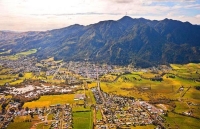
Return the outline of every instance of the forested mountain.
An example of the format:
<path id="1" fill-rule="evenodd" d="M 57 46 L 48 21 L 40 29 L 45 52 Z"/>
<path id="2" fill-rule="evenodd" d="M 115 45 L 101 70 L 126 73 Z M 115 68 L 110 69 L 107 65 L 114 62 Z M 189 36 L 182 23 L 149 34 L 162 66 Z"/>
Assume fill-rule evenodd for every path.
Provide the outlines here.
<path id="1" fill-rule="evenodd" d="M 13 32 L 8 32 L 0 31 L 0 47 L 1 51 L 12 50 L 11 54 L 31 49 L 35 49 L 39 50 L 34 54 L 40 59 L 53 56 L 57 59 L 70 60 L 83 60 L 88 59 L 89 61 L 111 63 L 109 64 L 126 65 L 132 63 L 141 67 L 146 67 L 160 64 L 177 63 L 200 62 L 200 25 L 193 25 L 188 22 L 183 22 L 169 19 L 165 19 L 160 21 L 153 20 L 153 21 L 142 18 L 136 19 L 126 16 L 116 21 L 108 20 L 86 26 L 76 24 L 64 28 L 41 32 L 25 32 L 21 33 Z"/>

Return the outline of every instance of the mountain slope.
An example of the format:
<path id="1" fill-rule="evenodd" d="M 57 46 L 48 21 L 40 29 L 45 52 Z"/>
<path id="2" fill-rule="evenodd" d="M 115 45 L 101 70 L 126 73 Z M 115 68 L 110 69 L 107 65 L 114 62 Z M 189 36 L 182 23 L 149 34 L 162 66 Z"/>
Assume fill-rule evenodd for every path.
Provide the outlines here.
<path id="1" fill-rule="evenodd" d="M 65 28 L 42 32 L 26 32 L 22 33 L 6 32 L 0 32 L 0 50 L 12 50 L 11 54 L 31 49 L 39 49 L 35 55 L 39 58 L 46 58 L 53 55 L 56 59 L 73 60 L 82 60 L 89 59 L 90 61 L 110 63 L 112 64 L 125 65 L 132 63 L 141 67 L 146 67 L 160 64 L 177 63 L 200 62 L 200 26 L 191 24 L 187 22 L 182 22 L 169 19 L 165 19 L 160 21 L 153 21 L 142 18 L 136 19 L 126 16 L 116 21 L 108 20 L 86 26 L 76 24 Z"/>

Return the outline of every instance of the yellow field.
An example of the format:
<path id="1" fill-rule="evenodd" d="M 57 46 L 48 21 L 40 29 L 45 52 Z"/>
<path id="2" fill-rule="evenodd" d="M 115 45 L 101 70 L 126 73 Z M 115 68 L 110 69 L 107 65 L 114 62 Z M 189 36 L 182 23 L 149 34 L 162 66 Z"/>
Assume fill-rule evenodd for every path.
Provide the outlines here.
<path id="1" fill-rule="evenodd" d="M 16 116 L 14 120 L 14 122 L 11 122 L 8 127 L 7 129 L 19 129 L 17 128 L 22 129 L 30 129 L 31 127 L 34 123 L 39 121 L 38 115 L 34 115 L 34 118 L 31 118 L 30 115 L 26 115 L 28 116 Z M 31 120 L 31 122 L 24 122 L 27 120 Z"/>
<path id="2" fill-rule="evenodd" d="M 164 80 L 161 82 L 155 82 L 148 80 L 143 79 L 139 81 L 137 80 L 136 80 L 132 82 L 124 82 L 120 81 L 113 83 L 106 83 L 102 82 L 100 86 L 101 86 L 102 90 L 109 93 L 115 93 L 121 95 L 132 96 L 136 98 L 143 98 L 144 100 L 148 100 L 150 99 L 146 97 L 153 93 L 155 93 L 153 97 L 157 97 L 161 96 L 173 99 L 175 99 L 181 95 L 176 93 L 176 92 L 179 88 L 181 85 L 188 87 L 188 86 L 192 86 L 198 85 L 192 81 L 185 80 L 185 81 L 179 78 L 173 79 L 164 77 Z M 138 89 L 140 87 L 151 87 L 151 90 L 146 90 L 140 92 Z M 195 91 L 194 87 L 190 88 L 192 89 L 191 91 L 194 89 L 193 93 L 187 92 L 194 96 Z M 122 89 L 125 88 L 127 89 Z M 160 94 L 162 95 L 159 95 Z M 159 96 L 156 96 L 157 95 Z"/>
<path id="3" fill-rule="evenodd" d="M 33 77 L 33 74 L 31 73 L 25 73 L 24 76 L 24 78 L 29 79 Z"/>
<path id="4" fill-rule="evenodd" d="M 23 122 L 23 121 L 31 119 L 31 116 L 29 115 L 27 116 L 19 116 L 15 117 L 15 120 L 13 121 L 18 122 Z"/>
<path id="5" fill-rule="evenodd" d="M 62 95 L 49 95 L 41 96 L 41 98 L 39 100 L 25 103 L 23 107 L 35 108 L 36 107 L 45 107 L 43 106 L 47 107 L 51 105 L 60 104 L 64 104 L 68 103 L 73 104 L 74 102 L 74 94 L 64 94 Z"/>
<path id="6" fill-rule="evenodd" d="M 4 84 L 13 80 L 14 79 L 3 79 L 5 80 L 0 80 L 0 85 L 4 85 Z"/>
<path id="7" fill-rule="evenodd" d="M 11 95 L 8 95 L 4 97 L 6 98 L 9 99 L 7 98 L 12 98 L 12 96 Z"/>
<path id="8" fill-rule="evenodd" d="M 10 71 L 12 69 L 7 68 L 3 68 L 0 72 L 2 74 L 3 74 Z"/>
<path id="9" fill-rule="evenodd" d="M 97 83 L 95 82 L 90 83 L 86 84 L 88 85 L 88 88 L 92 88 L 97 86 Z"/>
<path id="10" fill-rule="evenodd" d="M 195 127 L 199 128 L 199 124 L 195 125 L 198 121 L 196 119 L 175 114 L 170 111 L 173 110 L 177 113 L 185 112 L 191 110 L 193 111 L 193 117 L 199 117 L 199 113 L 200 111 L 199 106 L 192 105 L 188 105 L 187 101 L 193 104 L 200 105 L 200 100 L 199 91 L 195 89 L 195 86 L 200 86 L 200 82 L 194 80 L 193 78 L 197 79 L 200 78 L 200 64 L 189 63 L 191 64 L 182 65 L 176 64 L 171 64 L 172 70 L 168 73 L 164 74 L 163 79 L 163 81 L 152 81 L 147 78 L 154 78 L 154 77 L 162 74 L 162 70 L 157 73 L 154 73 L 150 71 L 144 72 L 134 72 L 131 74 L 121 75 L 115 82 L 116 75 L 106 75 L 101 78 L 100 86 L 103 91 L 109 93 L 125 96 L 129 96 L 138 99 L 140 98 L 147 101 L 155 99 L 165 98 L 169 99 L 173 99 L 175 101 L 171 101 L 169 105 L 167 102 L 165 105 L 169 111 L 169 116 L 166 121 L 166 122 L 170 124 L 170 127 L 176 127 L 177 124 L 180 128 L 188 127 Z M 60 104 L 67 104 L 65 103 L 75 104 L 80 102 L 83 103 L 83 101 L 74 101 L 74 94 L 64 94 L 62 95 L 49 95 L 41 96 L 40 100 L 25 103 L 23 107 L 35 108 L 36 107 L 47 107 L 51 105 Z M 42 74 L 37 77 L 30 73 L 25 73 L 23 77 L 9 84 L 13 85 L 19 83 L 25 78 L 40 79 L 46 80 L 48 82 L 57 83 L 66 82 L 63 80 L 52 80 L 53 75 L 46 78 L 44 71 L 40 73 Z M 82 94 L 86 93 L 87 97 L 87 104 L 96 104 L 95 100 L 90 88 L 97 86 L 96 82 L 93 82 L 88 85 L 89 90 L 81 90 L 76 93 Z M 6 80 L 7 81 L 11 81 L 18 76 L 17 75 L 13 75 L 10 80 L 4 75 L 0 75 L 1 80 L 0 83 L 4 84 Z M 138 126 L 130 129 L 152 129 L 156 127 L 152 125 L 146 126 Z M 78 107 L 73 107 L 73 111 L 79 111 L 90 110 L 89 107 L 85 108 L 82 106 L 76 106 Z M 183 91 L 177 92 L 181 86 L 185 87 Z M 16 119 L 16 122 L 20 122 L 25 118 Z M 54 58 L 49 58 L 48 61 L 54 61 Z M 187 123 L 183 127 L 182 122 L 183 121 Z M 175 108 L 170 104 L 172 103 L 176 105 Z M 191 86 L 191 88 L 186 92 L 187 88 Z M 1 72 L 6 72 L 6 70 L 2 70 Z M 146 90 L 145 87 L 151 88 Z M 174 78 L 169 76 L 176 76 Z M 188 121 L 184 121 L 185 118 Z M 65 70 L 64 68 L 60 70 Z"/>
<path id="11" fill-rule="evenodd" d="M 159 75 L 160 74 L 156 74 L 149 72 L 147 72 L 140 75 L 145 78 L 154 78 L 154 77 Z"/>
<path id="12" fill-rule="evenodd" d="M 33 78 L 33 74 L 31 73 L 24 73 L 24 77 L 18 77 L 18 74 L 12 75 L 10 74 L 0 75 L 1 80 L 0 81 L 0 85 L 4 85 L 5 83 L 9 83 L 10 85 L 14 85 L 22 83 L 24 80 L 24 79 L 28 79 Z M 17 80 L 15 79 L 18 78 Z"/>
<path id="13" fill-rule="evenodd" d="M 117 76 L 116 75 L 112 75 L 108 74 L 106 75 L 104 75 L 101 79 L 101 80 L 111 82 L 115 80 Z"/>
<path id="14" fill-rule="evenodd" d="M 8 83 L 11 85 L 14 85 L 22 83 L 24 80 L 23 80 L 19 79 L 21 80 L 17 80 L 13 82 Z"/>
<path id="15" fill-rule="evenodd" d="M 195 86 L 200 85 L 200 82 L 195 82 L 194 80 L 190 79 L 184 79 L 180 76 L 182 76 L 184 72 L 189 73 L 187 71 L 183 71 L 183 69 L 189 70 L 185 68 L 190 66 L 189 72 L 193 72 L 195 74 L 190 74 L 189 76 L 195 75 L 196 78 L 196 75 L 199 79 L 200 75 L 198 73 L 194 72 L 196 68 L 200 67 L 200 65 L 199 64 L 195 64 L 189 63 L 191 64 L 183 65 L 178 65 L 172 64 L 172 67 L 174 67 L 174 69 L 182 70 L 183 73 L 181 75 L 177 77 L 176 75 L 175 78 L 171 78 L 168 76 L 172 74 L 166 74 L 162 77 L 164 81 L 152 81 L 149 79 L 145 79 L 142 77 L 148 78 L 152 78 L 158 75 L 151 72 L 141 73 L 143 72 L 134 72 L 131 74 L 123 75 L 119 77 L 117 81 L 112 83 L 106 82 L 101 82 L 101 86 L 102 90 L 106 92 L 113 93 L 121 95 L 132 96 L 136 98 L 141 98 L 145 100 L 149 100 L 152 96 L 155 98 L 166 97 L 171 99 L 175 99 L 179 98 L 182 94 L 177 93 L 177 90 L 182 86 L 187 87 L 191 86 L 192 88 L 186 93 L 184 98 L 196 99 L 196 101 L 200 100 L 200 96 L 199 98 L 197 92 L 200 92 L 195 89 Z M 144 90 L 140 91 L 138 90 L 142 88 L 140 87 L 151 87 L 151 90 Z M 173 71 L 178 73 L 177 70 L 173 70 Z"/>
<path id="16" fill-rule="evenodd" d="M 141 126 L 131 127 L 131 129 L 155 129 L 157 127 L 153 125 L 147 125 L 145 126 Z"/>
<path id="17" fill-rule="evenodd" d="M 183 65 L 179 64 L 170 64 L 170 66 L 174 69 L 183 69 Z"/>
<path id="18" fill-rule="evenodd" d="M 52 61 L 54 61 L 54 57 L 50 57 L 50 58 L 42 60 L 43 61 L 47 62 Z"/>

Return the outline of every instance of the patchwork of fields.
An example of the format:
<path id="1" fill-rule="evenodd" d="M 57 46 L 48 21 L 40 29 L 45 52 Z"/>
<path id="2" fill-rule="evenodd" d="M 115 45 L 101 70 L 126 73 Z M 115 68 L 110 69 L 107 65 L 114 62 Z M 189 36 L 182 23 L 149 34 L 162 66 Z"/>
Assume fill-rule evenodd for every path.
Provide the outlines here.
<path id="1" fill-rule="evenodd" d="M 200 64 L 191 63 L 187 64 L 171 64 L 171 69 L 138 69 L 128 73 L 112 73 L 100 76 L 100 87 L 103 92 L 110 94 L 135 98 L 136 101 L 141 100 L 146 101 L 166 111 L 168 115 L 162 116 L 165 120 L 165 127 L 170 128 L 178 128 L 185 129 L 189 128 L 196 129 L 200 129 L 199 119 L 200 121 L 200 90 L 196 87 L 200 87 Z M 78 129 L 92 129 L 94 120 L 102 121 L 103 116 L 100 110 L 94 111 L 95 104 L 96 106 L 96 101 L 91 90 L 93 87 L 97 87 L 97 83 L 93 80 L 87 83 L 86 79 L 72 72 L 66 67 L 61 67 L 63 60 L 56 61 L 52 58 L 48 59 L 36 64 L 39 67 L 43 69 L 48 68 L 48 71 L 32 72 L 23 72 L 23 76 L 18 75 L 21 73 L 9 73 L 12 69 L 0 66 L 0 84 L 3 88 L 5 84 L 9 83 L 9 86 L 14 87 L 20 87 L 25 84 L 25 80 L 44 82 L 49 85 L 54 85 L 65 86 L 68 80 L 65 77 L 70 77 L 76 81 L 78 80 L 82 82 L 81 87 L 85 87 L 73 93 L 54 95 L 42 95 L 39 99 L 29 102 L 25 102 L 22 108 L 25 109 L 27 108 L 32 109 L 48 107 L 55 105 L 60 105 L 69 104 L 72 106 L 73 122 L 73 128 Z M 40 121 L 39 116 L 35 115 L 34 119 L 27 115 L 28 116 L 17 116 L 11 124 L 9 124 L 8 129 L 14 129 L 15 127 L 24 128 L 30 128 L 34 125 L 35 121 Z M 12 60 L 16 60 L 20 57 L 29 55 L 38 51 L 33 49 L 29 51 L 19 53 L 8 57 Z M 133 129 L 152 129 L 156 127 L 153 125 L 149 125 L 145 126 L 137 126 Z M 86 97 L 82 100 L 74 100 L 76 94 L 84 94 Z M 51 128 L 49 123 L 47 127 L 43 124 L 37 124 L 37 129 L 44 128 Z M 51 69 L 53 69 L 54 74 L 47 75 L 51 72 Z M 53 119 L 53 115 L 49 115 L 48 119 Z M 4 59 L 6 57 L 1 57 L 0 59 Z"/>

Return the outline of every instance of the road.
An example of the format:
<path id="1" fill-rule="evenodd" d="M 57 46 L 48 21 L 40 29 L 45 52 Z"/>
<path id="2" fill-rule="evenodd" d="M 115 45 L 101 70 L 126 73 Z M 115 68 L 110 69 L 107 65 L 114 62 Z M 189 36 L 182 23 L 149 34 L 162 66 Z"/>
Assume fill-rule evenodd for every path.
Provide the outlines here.
<path id="1" fill-rule="evenodd" d="M 165 128 L 164 124 L 158 119 L 159 115 L 158 114 L 155 116 L 151 115 L 150 111 L 145 108 L 142 106 L 141 105 L 139 101 L 138 101 L 134 103 L 138 104 L 136 105 L 138 106 L 142 109 L 146 111 L 144 112 L 147 112 L 152 119 L 157 121 L 159 125 L 163 127 L 164 128 Z M 153 106 L 150 107 L 155 108 Z"/>
<path id="2" fill-rule="evenodd" d="M 97 88 L 103 102 L 103 106 L 106 102 L 105 99 L 101 91 L 100 86 L 100 81 L 97 81 L 97 87 L 99 88 Z"/>
<path id="3" fill-rule="evenodd" d="M 97 87 L 99 88 L 97 88 L 100 96 L 103 102 L 103 104 L 99 105 L 99 108 L 101 112 L 103 118 L 106 124 L 105 123 L 106 129 L 109 129 L 108 124 L 108 122 L 106 116 L 104 115 L 102 106 L 106 103 L 106 101 L 101 91 L 100 86 L 100 81 L 97 81 Z"/>
<path id="4" fill-rule="evenodd" d="M 62 107 L 62 113 L 60 119 L 60 129 L 63 129 L 63 124 L 64 112 L 64 107 Z"/>
<path id="5" fill-rule="evenodd" d="M 59 67 L 55 73 L 53 75 L 52 80 L 54 80 L 54 78 L 59 71 L 63 64 L 61 63 Z"/>

